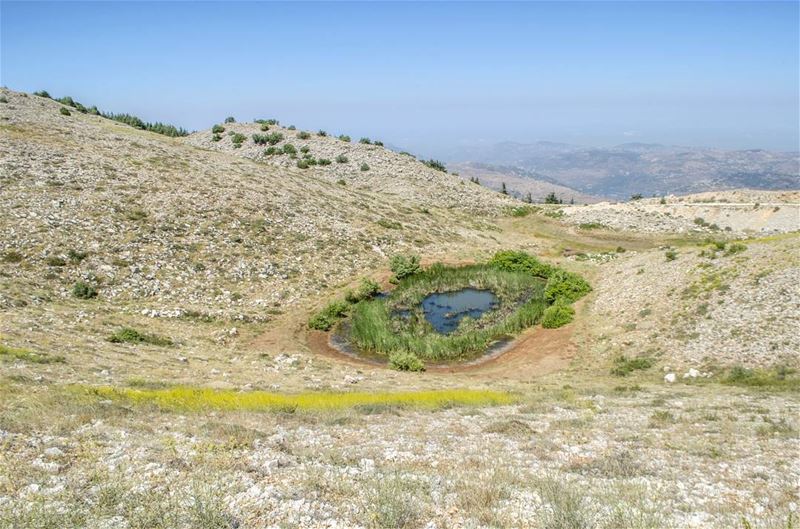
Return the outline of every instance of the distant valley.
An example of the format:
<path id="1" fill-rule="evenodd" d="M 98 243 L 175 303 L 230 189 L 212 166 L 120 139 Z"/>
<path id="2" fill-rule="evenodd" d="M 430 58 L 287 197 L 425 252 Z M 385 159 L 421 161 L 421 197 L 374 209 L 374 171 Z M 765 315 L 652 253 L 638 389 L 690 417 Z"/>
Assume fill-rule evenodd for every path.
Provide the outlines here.
<path id="1" fill-rule="evenodd" d="M 449 166 L 462 173 L 476 176 L 491 187 L 499 187 L 504 175 L 510 191 L 520 196 L 530 192 L 553 191 L 567 199 L 573 195 L 576 202 L 590 202 L 592 197 L 627 199 L 633 194 L 656 196 L 742 188 L 773 190 L 795 189 L 800 187 L 800 157 L 797 152 L 776 152 L 757 149 L 735 151 L 638 143 L 629 143 L 607 148 L 597 148 L 550 142 L 522 143 L 505 142 L 496 144 L 452 150 L 444 156 Z"/>

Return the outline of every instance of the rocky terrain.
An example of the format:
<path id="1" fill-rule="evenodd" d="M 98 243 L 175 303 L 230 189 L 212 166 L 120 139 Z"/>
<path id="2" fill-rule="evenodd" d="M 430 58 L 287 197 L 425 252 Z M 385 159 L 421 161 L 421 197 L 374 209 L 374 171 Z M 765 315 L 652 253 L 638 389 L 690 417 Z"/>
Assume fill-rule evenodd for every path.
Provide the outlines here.
<path id="1" fill-rule="evenodd" d="M 800 370 L 800 276 L 798 192 L 735 191 L 610 203 L 532 207 L 380 147 L 274 126 L 228 123 L 218 142 L 210 130 L 174 139 L 73 110 L 68 116 L 51 100 L 3 89 L 0 121 L 0 528 L 372 528 L 782 528 L 796 526 L 798 514 Z M 559 329 L 530 328 L 509 351 L 490 362 L 463 369 L 399 372 L 321 351 L 306 324 L 310 312 L 368 276 L 388 286 L 388 257 L 398 253 L 420 253 L 424 263 L 479 261 L 504 248 L 522 249 L 587 277 L 595 290 L 578 304 L 575 322 Z M 168 409 L 151 402 L 113 399 L 92 391 L 100 387 L 157 391 L 177 387 L 210 389 L 228 395 L 364 392 L 368 394 L 447 389 L 497 390 L 508 394 L 511 404 L 435 408 L 364 405 L 335 409 Z M 251 135 L 277 132 L 296 147 L 297 154 L 264 155 L 267 145 L 255 145 Z M 301 168 L 302 148 L 332 164 Z M 123 329 L 136 330 L 143 339 L 119 340 Z M 228 131 L 246 136 L 237 149 Z"/>
<path id="2" fill-rule="evenodd" d="M 529 144 L 507 142 L 494 145 L 471 147 L 464 151 L 450 153 L 446 158 L 452 162 L 476 162 L 497 167 L 503 173 L 521 173 L 533 178 L 568 187 L 587 194 L 625 200 L 633 194 L 653 195 L 686 194 L 725 189 L 750 188 L 773 190 L 797 189 L 800 184 L 800 157 L 797 152 L 774 152 L 757 149 L 732 151 L 713 149 L 638 143 L 629 143 L 607 148 L 592 148 L 553 142 L 540 142 Z"/>

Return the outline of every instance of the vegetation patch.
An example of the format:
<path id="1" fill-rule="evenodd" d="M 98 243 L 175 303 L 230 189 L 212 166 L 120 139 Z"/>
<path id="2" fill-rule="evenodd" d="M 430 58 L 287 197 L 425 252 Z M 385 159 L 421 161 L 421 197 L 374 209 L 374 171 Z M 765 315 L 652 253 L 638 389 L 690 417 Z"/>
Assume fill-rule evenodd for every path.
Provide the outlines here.
<path id="1" fill-rule="evenodd" d="M 14 361 L 16 360 L 31 363 L 42 364 L 65 363 L 66 359 L 62 356 L 56 355 L 50 355 L 46 353 L 37 353 L 26 349 L 14 348 L 1 344 L 0 345 L 0 360 L 7 361 Z"/>
<path id="2" fill-rule="evenodd" d="M 618 376 L 626 376 L 637 370 L 645 370 L 651 368 L 655 363 L 655 359 L 648 357 L 640 357 L 630 358 L 624 355 L 622 355 L 614 359 L 613 367 L 611 369 L 611 374 Z"/>
<path id="3" fill-rule="evenodd" d="M 144 333 L 132 328 L 124 327 L 108 337 L 108 341 L 114 343 L 131 343 L 138 344 L 143 343 L 160 346 L 169 346 L 173 345 L 173 341 L 168 337 L 152 334 Z"/>
<path id="4" fill-rule="evenodd" d="M 558 303 L 546 308 L 541 319 L 542 327 L 550 329 L 557 328 L 570 323 L 573 319 L 576 311 L 570 306 L 563 303 Z"/>
<path id="5" fill-rule="evenodd" d="M 461 389 L 434 391 L 400 392 L 349 392 L 345 393 L 325 392 L 311 392 L 295 394 L 283 394 L 259 391 L 244 392 L 186 387 L 178 387 L 163 389 L 145 389 L 79 386 L 78 388 L 91 395 L 130 404 L 154 405 L 159 408 L 171 411 L 204 411 L 209 410 L 232 411 L 317 411 L 348 409 L 365 406 L 379 406 L 389 408 L 412 408 L 435 409 L 454 406 L 485 406 L 511 404 L 515 400 L 509 393 L 497 391 Z"/>
<path id="6" fill-rule="evenodd" d="M 437 263 L 423 270 L 417 256 L 394 256 L 390 264 L 397 287 L 389 296 L 365 299 L 338 313 L 340 318 L 349 315 L 348 324 L 340 329 L 354 347 L 364 353 L 388 359 L 391 367 L 403 370 L 417 370 L 423 362 L 447 362 L 471 359 L 483 353 L 495 343 L 506 339 L 539 322 L 547 310 L 549 326 L 556 327 L 572 320 L 575 311 L 568 305 L 592 289 L 581 277 L 541 262 L 524 252 L 499 252 L 488 263 L 457 267 Z M 437 293 L 457 293 L 467 289 L 490 291 L 497 299 L 491 308 L 462 316 L 449 331 L 437 331 L 429 320 L 422 303 L 429 295 Z M 329 317 L 323 322 L 328 329 L 333 326 Z M 312 328 L 323 319 L 312 319 Z"/>
<path id="7" fill-rule="evenodd" d="M 750 369 L 739 366 L 735 366 L 729 370 L 722 380 L 722 383 L 730 385 L 769 389 L 775 389 L 795 391 L 800 391 L 800 377 L 795 369 L 783 366 L 779 366 L 771 368 L 756 368 Z"/>

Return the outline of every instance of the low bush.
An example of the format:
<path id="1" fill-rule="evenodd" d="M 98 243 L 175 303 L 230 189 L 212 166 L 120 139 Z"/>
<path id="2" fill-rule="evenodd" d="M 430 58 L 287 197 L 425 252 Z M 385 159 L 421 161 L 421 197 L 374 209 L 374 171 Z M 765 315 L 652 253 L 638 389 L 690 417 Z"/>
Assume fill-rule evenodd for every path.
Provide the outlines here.
<path id="1" fill-rule="evenodd" d="M 20 263 L 23 259 L 22 254 L 14 250 L 10 250 L 5 252 L 3 256 L 3 262 L 15 264 L 16 263 Z"/>
<path id="2" fill-rule="evenodd" d="M 270 127 L 268 124 L 264 123 L 262 125 L 261 123 L 260 130 L 263 132 L 269 131 Z"/>
<path id="3" fill-rule="evenodd" d="M 360 170 L 364 172 L 368 171 L 370 170 L 370 166 L 366 163 L 362 163 L 360 167 Z"/>
<path id="4" fill-rule="evenodd" d="M 288 143 L 283 146 L 283 153 L 286 154 L 292 155 L 297 153 L 297 149 L 296 148 L 293 144 Z"/>
<path id="5" fill-rule="evenodd" d="M 346 315 L 349 310 L 350 306 L 346 301 L 337 300 L 330 303 L 324 308 L 312 316 L 307 325 L 312 329 L 327 331 L 331 329 L 342 317 Z"/>
<path id="6" fill-rule="evenodd" d="M 57 267 L 61 267 L 66 266 L 67 262 L 65 259 L 59 256 L 51 256 L 46 259 L 46 263 L 50 266 Z"/>
<path id="7" fill-rule="evenodd" d="M 393 353 L 389 356 L 389 366 L 393 369 L 400 371 L 419 372 L 425 371 L 424 363 L 412 352 L 399 352 Z"/>
<path id="8" fill-rule="evenodd" d="M 212 126 L 211 132 L 215 134 L 220 134 L 224 132 L 225 131 L 225 127 L 224 126 L 219 124 L 216 124 Z"/>
<path id="9" fill-rule="evenodd" d="M 296 164 L 297 167 L 301 169 L 308 169 L 310 166 L 309 162 L 306 160 L 298 160 Z"/>
<path id="10" fill-rule="evenodd" d="M 17 360 L 30 363 L 41 364 L 65 363 L 66 361 L 64 357 L 59 355 L 52 355 L 45 353 L 38 353 L 25 349 L 11 348 L 0 343 L 0 360 L 8 360 L 10 361 Z"/>
<path id="11" fill-rule="evenodd" d="M 443 172 L 447 171 L 445 164 L 437 160 L 431 159 L 429 160 L 423 160 L 422 163 L 431 168 Z"/>
<path id="12" fill-rule="evenodd" d="M 390 260 L 390 269 L 394 275 L 393 280 L 398 281 L 418 273 L 421 269 L 420 262 L 420 256 L 411 254 L 409 255 L 394 255 Z"/>
<path id="13" fill-rule="evenodd" d="M 59 110 L 62 115 L 66 116 L 70 116 L 71 114 L 69 110 L 65 107 L 61 107 Z"/>
<path id="14" fill-rule="evenodd" d="M 328 134 L 327 132 L 323 130 L 319 130 L 317 133 L 318 136 L 322 137 L 326 137 Z"/>
<path id="15" fill-rule="evenodd" d="M 342 154 L 336 157 L 336 162 L 339 163 L 347 163 L 349 160 L 347 156 Z"/>
<path id="16" fill-rule="evenodd" d="M 635 370 L 645 370 L 650 368 L 655 364 L 655 360 L 653 358 L 645 357 L 640 357 L 630 358 L 624 355 L 622 355 L 614 359 L 613 365 L 611 369 L 611 374 L 618 376 L 627 376 Z"/>
<path id="17" fill-rule="evenodd" d="M 357 289 L 348 291 L 345 295 L 345 300 L 349 303 L 354 304 L 367 299 L 370 299 L 376 295 L 380 290 L 380 285 L 376 282 L 368 278 L 364 278 Z"/>
<path id="18" fill-rule="evenodd" d="M 560 269 L 551 273 L 547 281 L 545 288 L 545 299 L 550 303 L 564 302 L 565 303 L 573 303 L 591 291 L 591 287 L 588 282 L 579 275 Z"/>
<path id="19" fill-rule="evenodd" d="M 488 263 L 491 266 L 505 271 L 516 272 L 524 272 L 537 277 L 548 278 L 553 272 L 555 268 L 549 264 L 543 263 L 533 256 L 521 251 L 506 250 L 495 253 Z"/>
<path id="20" fill-rule="evenodd" d="M 284 135 L 282 133 L 276 132 L 270 133 L 272 134 L 267 135 L 267 142 L 271 145 L 275 145 L 280 142 L 284 139 Z"/>
<path id="21" fill-rule="evenodd" d="M 128 327 L 124 327 L 108 337 L 108 341 L 114 343 L 135 343 L 133 344 L 144 343 L 160 346 L 169 346 L 173 345 L 173 341 L 167 337 L 139 332 L 138 330 Z"/>
<path id="22" fill-rule="evenodd" d="M 298 138 L 302 140 L 305 140 L 310 138 L 311 137 L 310 133 L 309 133 L 305 131 L 300 131 L 297 135 Z"/>
<path id="23" fill-rule="evenodd" d="M 77 264 L 83 261 L 88 256 L 88 252 L 78 251 L 73 249 L 69 249 L 67 253 L 68 258 L 72 263 Z"/>
<path id="24" fill-rule="evenodd" d="M 730 369 L 722 380 L 723 384 L 770 389 L 800 391 L 800 377 L 795 369 L 783 366 L 779 366 L 770 368 L 747 368 L 740 366 L 735 366 Z"/>
<path id="25" fill-rule="evenodd" d="M 300 152 L 304 154 L 306 154 L 310 152 L 310 148 L 308 146 L 304 146 L 300 148 Z"/>
<path id="26" fill-rule="evenodd" d="M 277 155 L 282 153 L 282 150 L 273 146 L 271 146 L 266 149 L 265 148 L 264 154 L 268 156 Z"/>
<path id="27" fill-rule="evenodd" d="M 542 327 L 550 329 L 558 328 L 569 323 L 573 320 L 576 311 L 570 306 L 563 303 L 557 303 L 544 310 L 542 317 Z"/>
<path id="28" fill-rule="evenodd" d="M 231 139 L 232 143 L 236 146 L 241 146 L 241 145 L 245 140 L 246 142 L 246 136 L 240 133 L 236 133 L 232 135 Z"/>
<path id="29" fill-rule="evenodd" d="M 343 134 L 343 135 L 338 136 L 338 139 L 344 142 L 350 143 L 351 141 L 351 140 L 350 136 L 346 135 Z"/>
<path id="30" fill-rule="evenodd" d="M 666 261 L 673 261 L 677 259 L 678 253 L 674 250 L 667 250 L 665 253 L 665 257 Z"/>
<path id="31" fill-rule="evenodd" d="M 212 137 L 212 141 L 217 142 L 221 140 L 222 139 L 222 135 L 218 134 L 213 134 Z"/>
<path id="32" fill-rule="evenodd" d="M 269 138 L 268 135 L 260 134 L 253 134 L 252 136 L 253 142 L 257 145 L 265 145 L 269 142 Z"/>
<path id="33" fill-rule="evenodd" d="M 323 158 L 322 158 L 318 160 L 318 164 L 322 166 L 332 165 L 331 164 L 331 160 Z"/>
<path id="34" fill-rule="evenodd" d="M 225 118 L 224 123 L 228 124 L 231 123 L 235 123 L 236 121 L 234 117 L 230 116 Z"/>
<path id="35" fill-rule="evenodd" d="M 79 281 L 74 284 L 72 291 L 72 295 L 76 298 L 81 299 L 91 299 L 97 297 L 98 293 L 97 289 L 92 285 L 83 281 Z"/>
<path id="36" fill-rule="evenodd" d="M 366 145 L 372 144 L 372 142 L 369 138 L 365 137 L 363 137 L 359 139 L 359 143 L 362 144 L 368 144 Z"/>

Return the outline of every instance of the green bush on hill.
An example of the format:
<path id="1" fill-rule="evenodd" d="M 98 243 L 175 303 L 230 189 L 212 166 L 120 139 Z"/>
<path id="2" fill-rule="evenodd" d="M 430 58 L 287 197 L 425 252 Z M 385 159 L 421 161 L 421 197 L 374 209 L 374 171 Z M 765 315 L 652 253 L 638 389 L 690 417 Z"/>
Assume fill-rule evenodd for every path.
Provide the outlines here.
<path id="1" fill-rule="evenodd" d="M 550 329 L 557 328 L 567 324 L 573 320 L 575 313 L 575 309 L 565 303 L 557 303 L 544 310 L 541 323 L 542 327 Z"/>
<path id="2" fill-rule="evenodd" d="M 592 290 L 588 282 L 579 275 L 563 270 L 558 269 L 551 273 L 545 287 L 545 299 L 550 303 L 556 303 L 560 301 L 567 303 L 572 303 L 576 301 Z"/>
<path id="3" fill-rule="evenodd" d="M 324 308 L 312 316 L 307 325 L 312 329 L 327 331 L 331 329 L 349 310 L 350 306 L 346 301 L 337 300 L 330 303 Z"/>
<path id="4" fill-rule="evenodd" d="M 543 263 L 533 256 L 521 251 L 506 250 L 498 252 L 489 260 L 488 264 L 501 270 L 515 272 L 525 272 L 537 277 L 547 278 L 552 274 L 555 269 L 553 266 Z"/>

